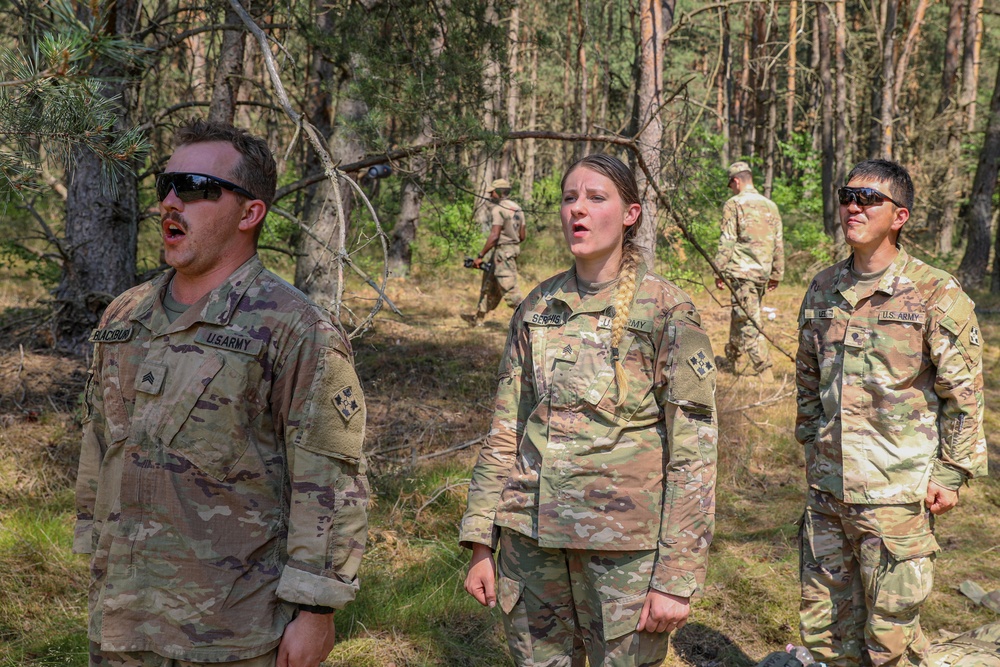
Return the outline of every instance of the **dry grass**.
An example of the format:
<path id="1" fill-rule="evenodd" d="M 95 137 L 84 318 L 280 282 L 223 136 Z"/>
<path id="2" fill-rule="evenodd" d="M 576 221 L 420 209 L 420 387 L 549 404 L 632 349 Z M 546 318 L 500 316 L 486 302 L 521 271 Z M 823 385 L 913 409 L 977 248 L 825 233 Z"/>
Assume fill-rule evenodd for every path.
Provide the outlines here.
<path id="1" fill-rule="evenodd" d="M 439 458 L 420 458 L 478 438 L 488 426 L 496 370 L 510 312 L 503 304 L 480 329 L 469 329 L 458 315 L 474 309 L 479 273 L 426 266 L 409 281 L 392 281 L 388 293 L 407 316 L 381 315 L 371 332 L 354 343 L 358 370 L 365 386 L 370 414 L 367 448 L 371 455 L 374 497 L 370 546 L 362 570 L 362 591 L 357 601 L 338 615 L 339 641 L 327 664 L 339 666 L 509 665 L 497 611 L 483 610 L 461 590 L 468 556 L 454 544 L 476 445 Z M 721 375 L 718 390 L 720 416 L 718 524 L 705 597 L 696 603 L 690 624 L 675 635 L 667 666 L 747 666 L 797 637 L 797 525 L 804 499 L 803 456 L 791 433 L 795 415 L 792 361 L 775 350 L 775 384 L 765 386 L 753 378 Z M 72 486 L 79 427 L 74 413 L 85 375 L 84 361 L 13 349 L 0 353 L 0 575 L 6 594 L 0 597 L 0 665 L 83 664 L 86 569 L 83 559 L 71 555 Z M 963 579 L 974 579 L 988 590 L 1000 587 L 999 483 L 987 479 L 963 491 L 960 507 L 937 523 L 944 551 L 938 561 L 935 589 L 924 616 L 927 629 L 963 630 L 991 619 L 988 611 L 974 607 L 956 591 Z M 795 354 L 795 319 L 804 286 L 782 286 L 764 302 L 778 311 L 768 330 L 788 353 Z M 728 333 L 728 307 L 713 300 L 721 294 L 688 284 L 718 353 Z M 992 316 L 982 318 L 986 347 L 987 405 L 1000 401 L 1000 323 Z M 987 433 L 998 433 L 1000 413 L 987 410 Z M 545 268 L 528 264 L 525 271 L 532 281 L 548 274 Z M 998 444 L 990 434 L 991 458 L 996 462 Z"/>

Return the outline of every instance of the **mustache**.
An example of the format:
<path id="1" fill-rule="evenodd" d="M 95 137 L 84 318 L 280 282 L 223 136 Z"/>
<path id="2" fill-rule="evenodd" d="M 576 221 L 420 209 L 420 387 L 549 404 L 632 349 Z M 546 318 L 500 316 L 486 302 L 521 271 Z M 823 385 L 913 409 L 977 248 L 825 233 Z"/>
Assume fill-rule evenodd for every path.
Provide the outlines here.
<path id="1" fill-rule="evenodd" d="M 186 232 L 188 228 L 188 224 L 182 215 L 174 210 L 161 216 L 161 224 L 171 221 L 176 223 L 181 226 L 184 231 Z"/>

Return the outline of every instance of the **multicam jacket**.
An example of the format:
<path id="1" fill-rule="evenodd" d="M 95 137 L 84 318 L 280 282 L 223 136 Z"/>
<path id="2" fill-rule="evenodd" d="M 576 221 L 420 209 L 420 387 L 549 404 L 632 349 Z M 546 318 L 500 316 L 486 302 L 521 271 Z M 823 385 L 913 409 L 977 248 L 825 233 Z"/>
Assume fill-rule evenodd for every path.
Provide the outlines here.
<path id="1" fill-rule="evenodd" d="M 173 272 L 125 292 L 109 306 L 91 339 L 95 344 L 77 488 L 78 517 L 74 550 L 92 554 L 89 637 L 106 651 L 151 651 L 175 659 L 210 662 L 255 657 L 275 647 L 298 604 L 343 607 L 358 590 L 356 575 L 366 540 L 368 488 L 362 451 L 366 408 L 346 340 L 326 314 L 295 289 L 266 270 L 255 256 L 171 324 L 160 302 Z"/>
<path id="2" fill-rule="evenodd" d="M 724 206 L 718 250 L 714 262 L 721 271 L 730 278 L 743 279 L 761 283 L 771 280 L 780 281 L 784 273 L 783 234 L 781 217 L 775 204 L 749 185 L 741 193 L 730 198 Z"/>
<path id="3" fill-rule="evenodd" d="M 491 222 L 493 227 L 500 226 L 500 235 L 497 242 L 497 246 L 510 245 L 518 246 L 520 242 L 520 229 L 525 223 L 523 211 L 519 205 L 512 200 L 505 198 L 492 207 Z"/>
<path id="4" fill-rule="evenodd" d="M 798 398 L 796 437 L 805 446 L 808 483 L 812 488 L 827 492 L 849 504 L 905 504 L 924 500 L 929 479 L 954 490 L 967 478 L 987 474 L 987 453 L 983 425 L 982 337 L 974 311 L 974 304 L 950 275 L 909 256 L 902 248 L 870 294 L 857 294 L 851 268 L 853 256 L 817 274 L 804 298 L 799 316 L 800 342 L 796 361 Z"/>
<path id="5" fill-rule="evenodd" d="M 710 342 L 688 296 L 666 280 L 641 270 L 625 336 L 618 348 L 628 381 L 628 394 L 620 407 L 609 347 L 614 286 L 581 300 L 574 268 L 538 285 L 515 312 L 499 373 L 499 385 L 491 428 L 474 470 L 460 536 L 463 546 L 479 543 L 495 547 L 501 526 L 538 540 L 541 547 L 609 551 L 659 550 L 650 586 L 665 592 L 689 598 L 704 579 L 707 551 L 713 535 L 717 429 L 714 411 L 715 370 Z"/>

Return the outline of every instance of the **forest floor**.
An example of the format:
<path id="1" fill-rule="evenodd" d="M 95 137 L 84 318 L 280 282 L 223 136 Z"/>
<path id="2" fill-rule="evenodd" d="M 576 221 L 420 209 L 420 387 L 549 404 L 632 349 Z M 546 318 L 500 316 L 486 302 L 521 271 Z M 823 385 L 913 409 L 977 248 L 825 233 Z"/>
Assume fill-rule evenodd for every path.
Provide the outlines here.
<path id="1" fill-rule="evenodd" d="M 462 589 L 468 554 L 456 546 L 457 529 L 479 440 L 488 427 L 496 370 L 511 310 L 503 305 L 478 329 L 470 329 L 458 316 L 474 309 L 480 273 L 449 269 L 390 284 L 389 295 L 406 315 L 381 314 L 372 329 L 353 344 L 369 407 L 368 447 L 373 493 L 369 545 L 361 571 L 361 591 L 356 602 L 337 614 L 338 642 L 327 664 L 335 667 L 454 665 L 510 665 L 498 610 L 481 609 Z M 797 639 L 797 525 L 804 501 L 803 455 L 794 440 L 794 363 L 775 349 L 775 383 L 766 385 L 754 378 L 720 374 L 717 395 L 720 423 L 717 527 L 705 596 L 694 604 L 689 625 L 674 634 L 666 666 L 743 667 Z M 85 383 L 87 360 L 56 355 L 29 340 L 0 342 L 0 666 L 86 665 L 86 558 L 72 554 L 73 486 L 79 443 L 79 396 Z M 988 590 L 1000 589 L 1000 482 L 991 477 L 963 490 L 959 507 L 936 523 L 943 551 L 937 562 L 935 586 L 922 620 L 932 638 L 942 630 L 959 632 L 996 618 L 958 593 L 959 583 L 971 578 Z M 1000 412 L 993 409 L 1000 397 L 1000 319 L 983 314 L 988 439 L 992 471 L 1000 460 Z M 764 302 L 777 312 L 766 328 L 784 350 L 794 355 L 797 310 L 805 285 L 783 285 Z M 721 292 L 688 283 L 718 354 L 728 333 L 728 309 L 719 302 Z M 521 279 L 528 288 L 549 272 L 529 268 Z"/>

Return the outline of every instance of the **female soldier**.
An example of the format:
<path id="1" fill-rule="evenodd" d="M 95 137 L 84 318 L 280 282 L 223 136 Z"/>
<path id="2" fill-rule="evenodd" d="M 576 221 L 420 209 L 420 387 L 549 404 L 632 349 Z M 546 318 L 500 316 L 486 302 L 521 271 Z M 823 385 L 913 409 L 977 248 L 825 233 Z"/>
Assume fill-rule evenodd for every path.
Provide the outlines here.
<path id="1" fill-rule="evenodd" d="M 667 654 L 667 632 L 683 626 L 689 612 L 689 600 L 702 581 L 714 523 L 714 490 L 717 428 L 714 417 L 715 371 L 711 346 L 689 297 L 674 285 L 646 270 L 634 240 L 642 217 L 634 175 L 618 158 L 593 154 L 572 165 L 562 180 L 562 230 L 575 260 L 573 267 L 537 286 L 514 313 L 501 365 L 494 418 L 471 479 L 468 507 L 462 521 L 460 542 L 474 551 L 464 588 L 481 603 L 493 607 L 499 597 L 510 649 L 518 665 L 582 665 L 585 654 L 592 666 L 659 665 Z M 493 550 L 500 548 L 497 592 Z"/>

